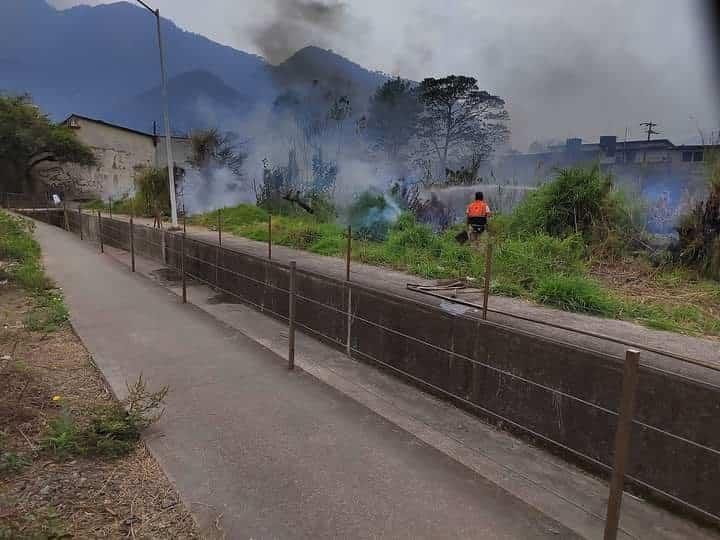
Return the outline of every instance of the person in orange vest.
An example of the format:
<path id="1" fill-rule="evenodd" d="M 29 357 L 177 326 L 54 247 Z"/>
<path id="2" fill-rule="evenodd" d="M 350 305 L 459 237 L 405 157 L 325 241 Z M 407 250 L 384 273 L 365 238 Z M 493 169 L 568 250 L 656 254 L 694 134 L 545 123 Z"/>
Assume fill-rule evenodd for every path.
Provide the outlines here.
<path id="1" fill-rule="evenodd" d="M 467 223 L 470 230 L 470 239 L 478 241 L 482 233 L 486 230 L 488 217 L 490 217 L 491 213 L 489 206 L 484 200 L 484 196 L 482 192 L 476 192 L 474 201 L 469 204 L 466 211 Z"/>

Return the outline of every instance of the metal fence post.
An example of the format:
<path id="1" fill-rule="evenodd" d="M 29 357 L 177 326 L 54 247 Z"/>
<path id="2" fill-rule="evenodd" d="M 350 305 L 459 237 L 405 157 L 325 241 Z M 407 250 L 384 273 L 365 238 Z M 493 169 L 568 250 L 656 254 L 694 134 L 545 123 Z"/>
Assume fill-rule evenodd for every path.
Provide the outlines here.
<path id="1" fill-rule="evenodd" d="M 271 260 L 272 258 L 272 215 L 268 213 L 268 259 Z"/>
<path id="2" fill-rule="evenodd" d="M 217 219 L 218 229 L 218 240 L 220 247 L 222 244 L 222 210 L 218 208 L 218 215 Z"/>
<path id="3" fill-rule="evenodd" d="M 135 260 L 134 237 L 134 221 L 132 213 L 129 220 L 130 249 L 131 259 L 131 272 L 135 272 L 136 268 L 135 267 Z"/>
<path id="4" fill-rule="evenodd" d="M 288 348 L 288 368 L 293 371 L 295 364 L 295 315 L 296 293 L 296 261 L 290 261 L 290 275 L 289 298 L 289 305 Z"/>
<path id="5" fill-rule="evenodd" d="M 103 231 L 102 226 L 102 219 L 100 210 L 97 211 L 98 225 L 98 233 L 100 245 L 100 249 L 101 253 L 104 253 Z"/>
<path id="6" fill-rule="evenodd" d="M 346 281 L 350 281 L 351 256 L 352 244 L 352 230 L 349 224 L 347 231 L 347 242 L 346 265 Z"/>
<path id="7" fill-rule="evenodd" d="M 632 428 L 635 407 L 640 351 L 633 349 L 627 349 L 624 366 L 622 386 L 622 394 L 615 440 L 614 460 L 604 536 L 604 540 L 615 540 L 618 532 L 620 513 L 626 469 L 630 447 Z"/>
<path id="8" fill-rule="evenodd" d="M 487 314 L 489 295 L 490 289 L 491 273 L 492 251 L 492 244 L 488 238 L 486 253 L 485 278 L 484 283 L 483 308 L 483 320 L 487 320 Z"/>
<path id="9" fill-rule="evenodd" d="M 187 288 L 185 266 L 185 244 L 186 234 L 184 231 L 181 238 L 181 261 L 180 261 L 182 285 L 182 300 L 184 304 L 187 303 Z"/>
<path id="10" fill-rule="evenodd" d="M 346 323 L 347 327 L 346 338 L 346 353 L 348 357 L 351 357 L 352 348 L 351 345 L 351 334 L 352 312 L 352 291 L 350 282 L 349 281 L 346 283 L 347 289 L 347 306 Z"/>
<path id="11" fill-rule="evenodd" d="M 67 204 L 65 200 L 63 200 L 63 213 L 64 227 L 66 231 L 69 231 L 69 221 L 68 217 Z"/>
<path id="12" fill-rule="evenodd" d="M 79 225 L 80 239 L 83 240 L 83 227 L 82 210 L 81 206 L 78 206 L 78 215 Z"/>

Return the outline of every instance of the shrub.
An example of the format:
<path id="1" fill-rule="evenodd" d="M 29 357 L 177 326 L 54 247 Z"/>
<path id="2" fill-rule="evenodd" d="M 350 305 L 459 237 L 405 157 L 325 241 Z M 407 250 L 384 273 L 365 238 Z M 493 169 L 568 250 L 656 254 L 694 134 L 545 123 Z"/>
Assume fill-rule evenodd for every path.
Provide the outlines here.
<path id="1" fill-rule="evenodd" d="M 544 184 L 528 196 L 515 210 L 507 223 L 502 223 L 505 229 L 514 234 L 523 236 L 541 233 L 559 237 L 571 234 L 581 235 L 587 242 L 604 254 L 613 256 L 621 254 L 640 232 L 644 209 L 641 203 L 632 203 L 624 193 L 615 190 L 611 177 L 601 173 L 597 165 L 590 168 L 567 168 L 559 170 L 553 180 Z"/>
<path id="2" fill-rule="evenodd" d="M 400 210 L 397 204 L 382 193 L 369 190 L 358 195 L 348 209 L 348 218 L 353 230 L 353 235 L 359 239 L 381 241 L 385 239 L 392 224 L 400 214 Z"/>
<path id="3" fill-rule="evenodd" d="M 98 408 L 94 411 L 87 426 L 82 429 L 64 406 L 59 416 L 49 422 L 48 430 L 41 443 L 43 448 L 58 457 L 65 458 L 74 455 L 94 455 L 110 458 L 119 457 L 129 452 L 139 440 L 142 431 L 159 419 L 163 412 L 161 408 L 168 391 L 166 386 L 155 392 L 149 391 L 141 374 L 137 381 L 132 385 L 127 384 L 128 397 L 120 403 L 115 403 Z"/>
<path id="4" fill-rule="evenodd" d="M 167 168 L 146 167 L 138 171 L 135 177 L 135 188 L 136 190 L 135 201 L 137 205 L 138 212 L 148 216 L 152 216 L 156 213 L 166 214 L 170 214 L 170 202 L 169 185 Z"/>

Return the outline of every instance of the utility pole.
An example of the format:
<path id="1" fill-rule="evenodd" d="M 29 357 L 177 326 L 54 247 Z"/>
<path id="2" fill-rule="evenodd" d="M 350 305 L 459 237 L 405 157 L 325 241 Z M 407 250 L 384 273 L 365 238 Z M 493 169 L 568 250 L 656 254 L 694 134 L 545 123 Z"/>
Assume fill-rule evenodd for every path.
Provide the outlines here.
<path id="1" fill-rule="evenodd" d="M 654 128 L 658 126 L 658 124 L 651 121 L 647 122 L 644 122 L 639 125 L 646 129 L 642 130 L 647 134 L 647 141 L 651 141 L 651 136 L 657 134 L 661 134 L 661 132 L 655 130 Z"/>
<path id="2" fill-rule="evenodd" d="M 167 80 L 161 33 L 161 26 L 160 13 L 159 9 L 154 10 L 142 0 L 136 1 L 153 14 L 156 18 L 158 43 L 160 58 L 161 80 L 161 87 L 164 111 L 163 110 L 165 134 L 167 163 L 172 227 L 178 227 L 176 199 L 174 171 L 174 162 L 172 154 L 169 112 L 167 84 Z"/>
<path id="3" fill-rule="evenodd" d="M 640 124 L 644 129 L 642 130 L 647 133 L 647 141 L 650 142 L 651 136 L 657 134 L 662 133 L 653 129 L 659 125 L 651 121 L 647 121 L 649 122 L 644 122 Z M 643 164 L 647 163 L 646 162 L 647 150 L 646 148 L 643 153 Z"/>

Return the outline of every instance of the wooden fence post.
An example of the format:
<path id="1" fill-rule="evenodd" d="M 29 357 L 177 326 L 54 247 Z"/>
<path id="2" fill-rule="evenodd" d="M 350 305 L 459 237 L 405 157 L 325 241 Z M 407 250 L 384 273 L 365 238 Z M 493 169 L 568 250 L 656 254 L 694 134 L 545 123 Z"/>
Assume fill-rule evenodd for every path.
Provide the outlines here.
<path id="1" fill-rule="evenodd" d="M 218 229 L 218 240 L 220 247 L 222 244 L 222 209 L 218 209 L 218 215 L 217 219 Z"/>
<path id="2" fill-rule="evenodd" d="M 346 338 L 346 353 L 348 357 L 352 357 L 351 336 L 352 312 L 352 289 L 349 280 L 346 284 L 347 288 L 347 306 L 346 323 L 347 327 Z"/>
<path id="3" fill-rule="evenodd" d="M 65 200 L 63 200 L 63 213 L 64 227 L 66 231 L 69 231 L 69 221 L 67 208 L 67 204 Z"/>
<path id="4" fill-rule="evenodd" d="M 288 368 L 293 371 L 295 364 L 295 314 L 296 292 L 296 261 L 290 261 L 290 275 L 289 298 L 289 307 L 288 346 Z"/>
<path id="5" fill-rule="evenodd" d="M 351 258 L 352 242 L 352 230 L 349 224 L 347 231 L 347 242 L 346 265 L 346 281 L 350 281 Z"/>
<path id="6" fill-rule="evenodd" d="M 615 438 L 614 463 L 609 495 L 604 540 L 615 540 L 618 532 L 620 513 L 626 469 L 630 447 L 632 428 L 635 407 L 640 351 L 630 348 L 626 353 L 623 373 L 621 402 Z"/>
<path id="7" fill-rule="evenodd" d="M 78 206 L 78 217 L 79 225 L 80 239 L 83 240 L 83 223 L 82 210 L 81 206 Z"/>
<path id="8" fill-rule="evenodd" d="M 100 253 L 104 253 L 103 231 L 102 226 L 102 219 L 100 210 L 97 211 L 98 225 L 98 232 L 100 247 Z"/>
<path id="9" fill-rule="evenodd" d="M 182 301 L 184 304 L 187 303 L 187 288 L 185 266 L 185 244 L 186 234 L 184 230 L 181 239 L 181 259 L 180 264 L 181 268 L 182 290 Z"/>
<path id="10" fill-rule="evenodd" d="M 112 219 L 112 198 L 110 195 L 109 200 L 109 218 Z"/>
<path id="11" fill-rule="evenodd" d="M 268 259 L 271 260 L 272 258 L 272 216 L 270 213 L 268 216 Z"/>
<path id="12" fill-rule="evenodd" d="M 488 238 L 487 245 L 486 254 L 485 277 L 484 284 L 483 307 L 483 320 L 487 320 L 487 313 L 489 296 L 490 288 L 491 274 L 492 252 L 492 244 Z"/>
<path id="13" fill-rule="evenodd" d="M 131 264 L 131 272 L 135 272 L 136 268 L 135 267 L 135 260 L 134 237 L 134 222 L 132 213 L 129 220 L 130 242 Z"/>

